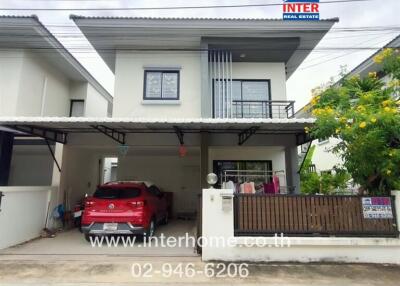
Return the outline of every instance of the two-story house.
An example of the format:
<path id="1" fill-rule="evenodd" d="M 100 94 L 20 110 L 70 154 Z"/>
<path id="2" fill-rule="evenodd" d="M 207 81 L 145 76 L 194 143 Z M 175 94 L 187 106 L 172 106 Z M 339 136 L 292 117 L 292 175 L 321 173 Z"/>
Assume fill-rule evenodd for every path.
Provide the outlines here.
<path id="1" fill-rule="evenodd" d="M 288 100 L 285 83 L 338 19 L 296 22 L 272 19 L 141 18 L 97 17 L 70 16 L 115 75 L 115 84 L 112 117 L 93 118 L 35 117 L 11 117 L 0 120 L 0 125 L 10 128 L 17 127 L 32 135 L 46 138 L 63 144 L 60 185 L 57 197 L 70 205 L 95 190 L 97 185 L 103 182 L 105 175 L 121 180 L 152 181 L 164 190 L 172 193 L 173 211 L 171 215 L 194 214 L 198 208 L 198 195 L 203 187 L 207 187 L 206 174 L 213 172 L 218 176 L 217 186 L 227 187 L 230 181 L 236 186 L 244 182 L 253 183 L 257 191 L 275 178 L 279 181 L 279 192 L 299 192 L 300 188 L 298 169 L 297 147 L 308 140 L 303 128 L 313 123 L 312 119 L 294 119 L 294 101 Z M 103 167 L 108 158 L 117 159 L 111 162 L 114 168 L 113 175 Z"/>
<path id="2" fill-rule="evenodd" d="M 196 209 L 196 197 L 202 187 L 206 186 L 205 177 L 211 171 L 219 176 L 218 186 L 226 180 L 260 182 L 271 179 L 273 175 L 278 175 L 283 189 L 299 192 L 298 161 L 296 147 L 304 141 L 303 128 L 312 121 L 294 119 L 294 102 L 287 99 L 286 81 L 337 20 L 294 22 L 271 19 L 126 18 L 70 16 L 115 74 L 115 90 L 113 106 L 113 118 L 108 121 L 95 123 L 125 136 L 124 145 L 128 146 L 127 155 L 121 156 L 112 140 L 100 134 L 96 143 L 102 145 L 101 154 L 119 156 L 117 175 L 118 179 L 152 180 L 167 191 L 174 192 L 175 212 L 190 212 Z M 93 178 L 99 171 L 94 171 L 80 182 L 76 178 L 86 174 L 67 168 L 66 189 L 74 189 L 96 184 L 99 180 Z M 85 145 L 94 142 L 71 135 L 70 144 Z M 66 162 L 76 167 L 85 168 L 81 161 Z M 99 155 L 93 155 L 92 160 L 84 160 L 90 164 L 96 164 Z M 78 147 L 71 155 L 82 158 Z"/>
<path id="3" fill-rule="evenodd" d="M 111 116 L 112 106 L 112 97 L 106 89 L 87 71 L 35 16 L 0 16 L 0 117 L 41 117 L 104 117 Z M 36 186 L 51 185 L 53 177 L 53 167 L 58 168 L 54 164 L 50 148 L 54 152 L 54 141 L 49 141 L 49 147 L 43 139 L 26 137 L 24 133 L 10 134 L 4 127 L 0 132 L 2 155 L 11 151 L 11 157 L 0 160 L 1 170 L 0 185 L 23 186 Z"/>

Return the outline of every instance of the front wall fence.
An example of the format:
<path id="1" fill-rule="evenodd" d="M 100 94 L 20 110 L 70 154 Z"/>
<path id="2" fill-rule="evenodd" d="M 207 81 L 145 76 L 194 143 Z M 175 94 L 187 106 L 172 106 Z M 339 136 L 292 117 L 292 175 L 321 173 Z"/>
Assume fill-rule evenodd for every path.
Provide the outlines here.
<path id="1" fill-rule="evenodd" d="M 300 235 L 323 236 L 333 235 L 338 236 L 381 236 L 394 237 L 398 235 L 394 202 L 392 198 L 388 197 L 391 203 L 393 218 L 378 219 L 374 218 L 364 218 L 362 202 L 362 197 L 358 196 L 312 196 L 290 195 L 269 195 L 247 194 L 236 194 L 234 200 L 234 230 L 236 236 L 258 236 L 279 234 L 282 233 L 286 235 Z"/>

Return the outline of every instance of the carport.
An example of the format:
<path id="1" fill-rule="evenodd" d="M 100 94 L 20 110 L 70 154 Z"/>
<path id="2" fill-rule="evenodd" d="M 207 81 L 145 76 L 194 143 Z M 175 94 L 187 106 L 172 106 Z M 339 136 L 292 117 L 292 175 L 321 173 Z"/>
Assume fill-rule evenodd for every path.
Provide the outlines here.
<path id="1" fill-rule="evenodd" d="M 61 203 L 69 209 L 87 194 L 92 194 L 98 184 L 102 183 L 103 159 L 107 157 L 118 157 L 117 180 L 129 180 L 152 181 L 165 191 L 172 193 L 173 201 L 172 217 L 177 217 L 183 214 L 193 218 L 199 212 L 198 196 L 207 184 L 205 180 L 206 174 L 213 171 L 213 162 L 220 160 L 255 160 L 266 159 L 271 160 L 276 169 L 283 169 L 288 184 L 299 187 L 297 146 L 306 143 L 309 139 L 304 132 L 304 127 L 312 125 L 313 119 L 155 119 L 121 118 L 30 118 L 14 117 L 0 119 L 1 126 L 32 136 L 44 138 L 50 142 L 56 142 L 55 150 L 52 155 L 56 165 L 60 166 L 60 172 L 53 170 L 53 181 L 56 191 L 50 193 L 51 207 Z M 183 227 L 175 227 L 174 235 L 185 235 L 180 231 L 192 229 L 191 233 L 195 234 L 195 219 L 192 223 L 183 221 Z M 51 227 L 51 219 L 44 219 L 47 226 Z M 71 235 L 71 241 L 80 236 Z M 162 231 L 168 233 L 168 225 Z M 2 204 L 7 202 L 7 196 Z"/>

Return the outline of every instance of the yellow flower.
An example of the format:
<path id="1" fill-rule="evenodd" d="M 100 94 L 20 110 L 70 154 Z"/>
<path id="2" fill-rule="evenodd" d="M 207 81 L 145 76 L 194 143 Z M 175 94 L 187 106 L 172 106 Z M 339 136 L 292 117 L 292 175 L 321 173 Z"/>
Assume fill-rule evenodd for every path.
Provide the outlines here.
<path id="1" fill-rule="evenodd" d="M 389 99 L 382 102 L 383 107 L 384 106 L 389 106 L 392 102 L 393 101 Z"/>
<path id="2" fill-rule="evenodd" d="M 386 172 L 387 175 L 391 175 L 391 171 L 392 172 L 389 168 Z"/>
<path id="3" fill-rule="evenodd" d="M 341 129 L 340 128 L 336 128 L 335 133 L 338 134 L 340 133 Z"/>
<path id="4" fill-rule="evenodd" d="M 316 108 L 318 109 L 313 109 L 312 112 L 313 115 L 316 116 L 320 115 L 321 113 L 321 109 Z"/>
<path id="5" fill-rule="evenodd" d="M 317 102 L 316 98 L 312 98 L 311 103 L 312 107 L 313 106 L 317 104 Z"/>
<path id="6" fill-rule="evenodd" d="M 374 62 L 379 64 L 382 63 L 384 58 L 382 54 L 379 54 L 377 55 L 373 58 Z"/>
<path id="7" fill-rule="evenodd" d="M 373 117 L 369 120 L 373 123 L 376 123 L 377 119 L 374 117 Z"/>
<path id="8" fill-rule="evenodd" d="M 366 123 L 365 121 L 364 121 L 360 123 L 359 126 L 361 128 L 365 128 L 367 124 Z"/>
<path id="9" fill-rule="evenodd" d="M 306 134 L 307 132 L 307 135 L 310 131 L 309 127 L 305 127 L 304 129 Z"/>
<path id="10" fill-rule="evenodd" d="M 364 106 L 363 105 L 359 105 L 357 108 L 357 111 L 362 112 L 364 112 L 366 110 Z"/>
<path id="11" fill-rule="evenodd" d="M 385 107 L 384 110 L 386 112 L 390 112 L 391 110 L 391 108 L 387 107 Z"/>
<path id="12" fill-rule="evenodd" d="M 327 114 L 333 114 L 334 112 L 333 108 L 329 106 L 325 107 L 325 108 L 321 110 L 321 113 L 325 112 Z"/>
<path id="13" fill-rule="evenodd" d="M 374 62 L 377 63 L 382 63 L 385 58 L 390 57 L 393 53 L 393 49 L 389 48 L 387 48 L 385 49 L 377 55 L 374 58 Z"/>
<path id="14" fill-rule="evenodd" d="M 385 58 L 391 56 L 393 53 L 393 49 L 391 48 L 385 48 L 382 53 Z"/>
<path id="15" fill-rule="evenodd" d="M 375 72 L 369 72 L 368 75 L 370 78 L 377 78 L 377 73 Z"/>
<path id="16" fill-rule="evenodd" d="M 343 116 L 339 118 L 339 122 L 344 123 L 348 122 L 347 121 L 347 118 Z"/>

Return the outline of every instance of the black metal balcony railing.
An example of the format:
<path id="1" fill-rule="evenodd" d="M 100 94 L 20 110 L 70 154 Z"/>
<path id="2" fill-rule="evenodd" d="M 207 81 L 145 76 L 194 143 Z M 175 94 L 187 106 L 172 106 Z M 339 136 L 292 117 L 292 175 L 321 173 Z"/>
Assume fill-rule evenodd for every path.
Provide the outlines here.
<path id="1" fill-rule="evenodd" d="M 287 101 L 265 100 L 232 100 L 232 117 L 235 118 L 292 118 L 294 115 L 294 101 Z"/>

